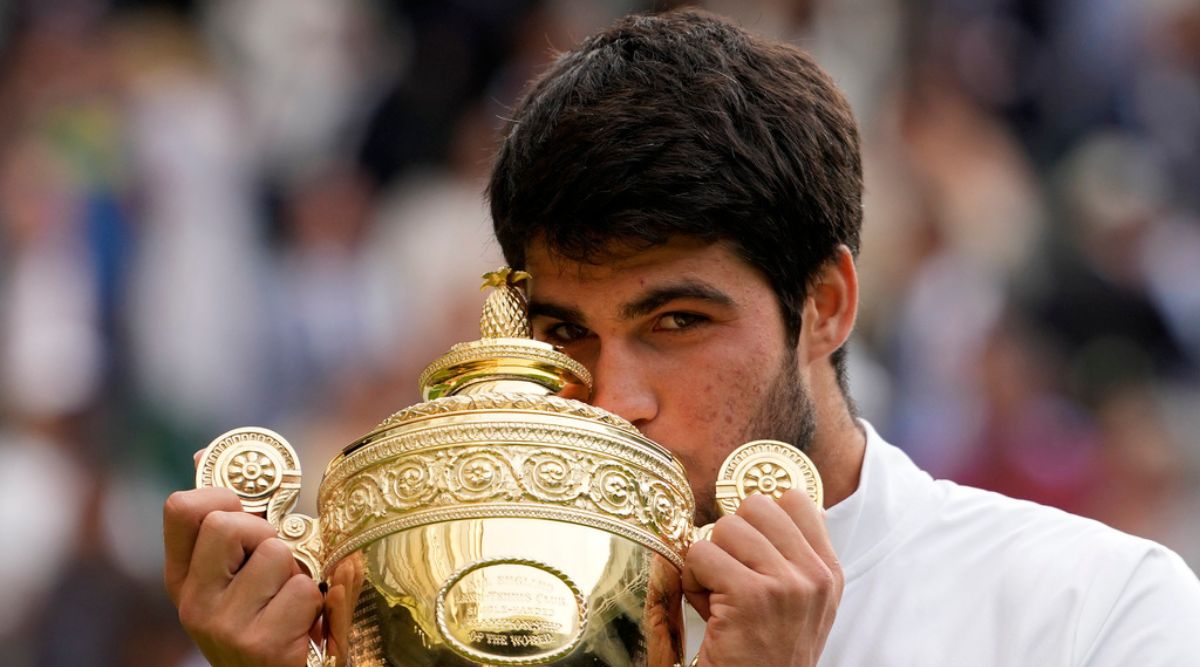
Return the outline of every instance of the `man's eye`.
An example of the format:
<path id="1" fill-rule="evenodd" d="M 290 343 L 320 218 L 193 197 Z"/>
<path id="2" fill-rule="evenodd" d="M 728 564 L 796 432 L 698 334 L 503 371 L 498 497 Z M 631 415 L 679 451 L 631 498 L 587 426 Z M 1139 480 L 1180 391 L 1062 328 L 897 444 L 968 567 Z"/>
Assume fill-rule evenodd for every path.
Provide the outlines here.
<path id="1" fill-rule="evenodd" d="M 659 330 L 677 331 L 690 328 L 705 321 L 705 317 L 697 314 L 681 312 L 668 313 L 660 317 L 656 324 L 655 328 Z"/>
<path id="2" fill-rule="evenodd" d="M 571 343 L 583 338 L 588 335 L 589 331 L 585 328 L 576 324 L 562 322 L 545 328 L 544 336 L 548 342 L 561 345 Z"/>

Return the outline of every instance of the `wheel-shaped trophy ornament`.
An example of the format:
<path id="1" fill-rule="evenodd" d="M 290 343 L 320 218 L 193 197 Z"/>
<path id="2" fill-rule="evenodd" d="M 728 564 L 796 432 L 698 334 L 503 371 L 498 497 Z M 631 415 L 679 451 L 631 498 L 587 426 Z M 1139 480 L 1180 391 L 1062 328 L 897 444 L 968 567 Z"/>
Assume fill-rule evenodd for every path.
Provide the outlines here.
<path id="1" fill-rule="evenodd" d="M 296 558 L 314 578 L 320 575 L 320 540 L 315 520 L 305 515 L 291 513 L 296 504 L 301 486 L 301 469 L 297 453 L 284 438 L 271 430 L 255 427 L 246 427 L 232 430 L 216 438 L 202 453 L 196 472 L 196 487 L 214 487 L 228 488 L 237 494 L 245 511 L 263 515 L 276 529 L 281 537 L 291 548 Z"/>
<path id="2" fill-rule="evenodd" d="M 462 667 L 552 665 L 567 667 L 677 667 L 684 664 L 681 574 L 687 547 L 701 535 L 693 525 L 694 500 L 681 462 L 622 418 L 587 403 L 557 396 L 570 384 L 590 393 L 591 377 L 581 364 L 531 337 L 522 285 L 529 275 L 505 269 L 484 276 L 492 291 L 484 307 L 480 340 L 458 344 L 427 367 L 419 379 L 425 401 L 395 413 L 333 458 L 318 489 L 318 519 L 291 513 L 300 485 L 300 464 L 281 436 L 261 428 L 236 429 L 217 438 L 203 454 L 196 485 L 229 487 L 239 495 L 246 510 L 263 514 L 279 531 L 306 569 L 325 584 L 324 647 L 314 646 L 309 664 L 324 667 Z M 722 512 L 731 512 L 746 495 L 804 488 L 819 503 L 820 479 L 802 454 L 782 443 L 755 442 L 737 450 L 724 467 L 717 495 Z"/>

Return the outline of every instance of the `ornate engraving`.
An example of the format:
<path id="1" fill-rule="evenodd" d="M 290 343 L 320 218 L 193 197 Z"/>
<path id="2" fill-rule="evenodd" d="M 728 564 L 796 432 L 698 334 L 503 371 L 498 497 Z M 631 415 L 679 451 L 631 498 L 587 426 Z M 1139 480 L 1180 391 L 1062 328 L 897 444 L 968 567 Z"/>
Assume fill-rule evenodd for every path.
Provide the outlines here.
<path id="1" fill-rule="evenodd" d="M 256 447 L 237 454 L 230 461 L 226 476 L 232 487 L 249 495 L 258 495 L 270 491 L 277 487 L 280 481 L 280 474 L 276 463 L 268 453 Z"/>
<path id="2" fill-rule="evenodd" d="M 542 444 L 515 444 L 511 438 L 500 438 L 504 445 L 461 444 L 441 447 L 438 438 L 425 439 L 427 449 L 404 454 L 401 458 L 381 461 L 369 467 L 358 464 L 342 483 L 331 486 L 328 477 L 320 498 L 322 541 L 330 549 L 329 562 L 363 544 L 385 524 L 395 531 L 398 519 L 407 527 L 446 519 L 444 514 L 433 510 L 452 510 L 463 518 L 483 516 L 551 516 L 562 521 L 566 509 L 566 520 L 586 524 L 585 517 L 607 516 L 606 529 L 615 523 L 641 535 L 639 542 L 655 544 L 655 550 L 680 556 L 689 540 L 693 505 L 680 471 L 657 475 L 616 456 L 570 448 L 551 436 Z M 541 432 L 526 424 L 524 436 L 532 441 Z M 495 423 L 483 430 L 497 438 Z M 408 481 L 402 494 L 400 479 Z M 445 434 L 447 426 L 435 432 Z"/>
<path id="3" fill-rule="evenodd" d="M 301 476 L 299 461 L 290 444 L 275 432 L 262 428 L 238 428 L 225 433 L 212 441 L 202 454 L 196 475 L 196 488 L 211 486 L 227 488 L 237 493 L 246 511 L 281 516 L 291 509 L 294 496 L 290 491 L 298 490 Z"/>
<path id="4" fill-rule="evenodd" d="M 524 460 L 521 479 L 527 482 L 525 488 L 530 495 L 544 501 L 557 502 L 573 500 L 583 492 L 586 481 L 583 477 L 579 457 L 569 457 L 562 453 L 550 451 L 533 454 Z"/>
<path id="5" fill-rule="evenodd" d="M 445 488 L 456 502 L 469 502 L 492 499 L 503 496 L 509 498 L 519 497 L 515 489 L 514 474 L 510 468 L 511 460 L 499 451 L 475 448 L 461 451 L 448 466 L 447 482 Z"/>
<path id="6" fill-rule="evenodd" d="M 823 491 L 820 478 L 815 466 L 807 456 L 789 444 L 771 440 L 760 440 L 747 443 L 734 450 L 726 459 L 719 470 L 715 495 L 719 511 L 726 515 L 735 513 L 743 500 L 751 494 L 760 493 L 779 499 L 787 490 L 794 488 L 804 489 L 811 499 L 821 507 L 823 500 Z"/>
<path id="7" fill-rule="evenodd" d="M 782 467 L 770 461 L 765 461 L 750 467 L 746 472 L 743 484 L 747 491 L 762 493 L 778 497 L 785 491 L 792 488 L 792 479 Z"/>
<path id="8" fill-rule="evenodd" d="M 680 509 L 677 493 L 664 483 L 657 481 L 653 481 L 646 485 L 646 507 L 649 511 L 649 523 L 655 532 L 670 542 L 681 542 L 691 526 L 692 517 L 683 513 Z"/>
<path id="9" fill-rule="evenodd" d="M 616 516 L 625 517 L 629 516 L 636 510 L 636 500 L 638 496 L 637 481 L 626 467 L 616 464 L 605 464 L 597 467 L 590 489 L 590 499 L 599 507 L 605 511 Z"/>
<path id="10" fill-rule="evenodd" d="M 532 558 L 485 558 L 461 568 L 449 576 L 436 596 L 435 616 L 438 632 L 449 647 L 464 657 L 489 664 L 506 666 L 543 665 L 569 654 L 583 638 L 588 619 L 586 597 L 565 572 Z M 505 570 L 491 584 L 471 579 L 488 570 Z M 469 581 L 475 590 L 458 590 Z M 452 600 L 457 597 L 465 598 L 464 602 L 454 606 Z M 488 611 L 499 613 L 490 619 Z M 530 573 L 521 576 L 519 569 Z"/>
<path id="11" fill-rule="evenodd" d="M 306 515 L 295 513 L 286 515 L 280 523 L 276 524 L 280 536 L 291 549 L 295 558 L 306 568 L 309 574 L 315 578 L 319 578 L 322 573 L 322 561 L 323 545 L 319 534 L 318 521 Z"/>
<path id="12" fill-rule="evenodd" d="M 362 471 L 374 468 L 386 462 L 395 465 L 412 463 L 432 467 L 434 459 L 415 457 L 411 455 L 439 450 L 446 456 L 457 454 L 462 446 L 491 446 L 495 443 L 504 443 L 501 448 L 509 450 L 509 443 L 535 445 L 568 453 L 592 454 L 630 470 L 640 470 L 651 478 L 669 480 L 680 488 L 686 488 L 686 480 L 678 464 L 631 445 L 620 445 L 612 436 L 566 425 L 554 426 L 523 423 L 492 422 L 487 424 L 439 424 L 435 428 L 398 431 L 332 463 L 319 491 L 319 506 L 324 508 L 334 490 L 344 487 L 348 480 Z M 431 471 L 430 484 L 437 484 Z M 393 468 L 383 467 L 384 475 Z"/>
<path id="13" fill-rule="evenodd" d="M 388 481 L 388 490 L 392 493 L 397 507 L 410 509 L 430 502 L 438 490 L 433 478 L 433 471 L 431 463 L 427 460 L 406 460 L 385 473 Z"/>

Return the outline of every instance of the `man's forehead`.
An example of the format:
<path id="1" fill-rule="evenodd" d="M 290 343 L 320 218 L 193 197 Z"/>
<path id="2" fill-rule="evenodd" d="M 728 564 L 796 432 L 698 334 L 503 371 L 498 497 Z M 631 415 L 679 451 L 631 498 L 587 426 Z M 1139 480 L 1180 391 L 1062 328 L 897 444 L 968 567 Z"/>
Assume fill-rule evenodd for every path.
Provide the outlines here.
<path id="1" fill-rule="evenodd" d="M 665 243 L 647 247 L 622 246 L 618 244 L 605 248 L 586 259 L 575 259 L 558 252 L 542 241 L 534 241 L 527 245 L 525 270 L 533 275 L 531 290 L 536 290 L 539 282 L 548 287 L 560 282 L 577 283 L 609 282 L 632 273 L 653 273 L 656 268 L 665 274 L 687 270 L 691 267 L 699 268 L 732 260 L 738 261 L 729 243 L 722 241 L 714 242 L 688 237 L 676 237 Z"/>

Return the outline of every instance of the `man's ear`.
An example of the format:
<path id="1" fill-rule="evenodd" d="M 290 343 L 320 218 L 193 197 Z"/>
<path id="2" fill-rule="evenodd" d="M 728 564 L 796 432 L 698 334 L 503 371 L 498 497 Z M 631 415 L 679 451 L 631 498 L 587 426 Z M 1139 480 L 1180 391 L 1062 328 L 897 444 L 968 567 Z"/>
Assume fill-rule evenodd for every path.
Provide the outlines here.
<path id="1" fill-rule="evenodd" d="M 827 357 L 844 345 L 853 329 L 856 319 L 858 303 L 858 279 L 853 257 L 848 247 L 840 244 L 831 258 L 823 264 L 810 284 L 802 318 L 801 349 L 808 363 Z"/>

